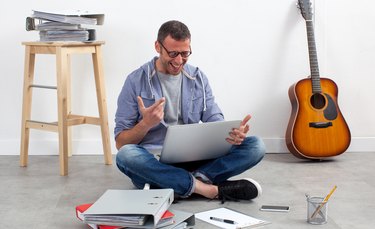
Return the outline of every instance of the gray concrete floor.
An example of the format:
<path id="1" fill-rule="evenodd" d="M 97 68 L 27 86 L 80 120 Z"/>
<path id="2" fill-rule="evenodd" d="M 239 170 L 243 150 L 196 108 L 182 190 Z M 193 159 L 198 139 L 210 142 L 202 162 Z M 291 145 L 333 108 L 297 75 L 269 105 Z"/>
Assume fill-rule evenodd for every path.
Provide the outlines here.
<path id="1" fill-rule="evenodd" d="M 315 162 L 300 160 L 289 154 L 268 154 L 259 165 L 235 178 L 250 177 L 259 181 L 263 189 L 263 196 L 252 201 L 227 202 L 222 205 L 219 201 L 212 201 L 197 197 L 181 201 L 172 205 L 173 208 L 194 213 L 206 210 L 222 207 L 227 207 L 270 222 L 265 228 L 375 228 L 375 165 L 375 153 L 345 153 L 328 161 L 320 162 Z M 93 202 L 107 189 L 134 189 L 129 179 L 121 174 L 114 165 L 110 166 L 104 164 L 103 156 L 74 156 L 69 159 L 69 175 L 65 177 L 59 175 L 58 156 L 29 156 L 29 166 L 25 168 L 19 167 L 19 156 L 0 156 L 0 228 L 88 228 L 75 217 L 75 206 L 80 204 Z M 311 225 L 306 222 L 306 202 L 305 193 L 316 196 L 325 196 L 335 184 L 339 186 L 328 203 L 328 223 L 320 226 Z M 290 206 L 290 212 L 286 213 L 264 212 L 258 210 L 262 204 L 281 204 Z M 216 228 L 208 224 L 196 219 L 196 228 Z"/>

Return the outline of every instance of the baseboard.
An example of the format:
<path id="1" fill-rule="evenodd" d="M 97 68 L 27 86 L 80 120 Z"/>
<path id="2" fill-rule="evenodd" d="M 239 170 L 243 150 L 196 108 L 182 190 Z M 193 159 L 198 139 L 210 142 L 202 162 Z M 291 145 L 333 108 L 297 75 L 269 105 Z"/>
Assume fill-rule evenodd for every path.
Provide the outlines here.
<path id="1" fill-rule="evenodd" d="M 103 151 L 101 140 L 97 139 L 91 139 L 89 140 L 74 140 L 72 145 L 73 149 L 73 155 L 101 155 Z M 29 155 L 58 155 L 58 140 L 30 140 L 29 151 Z M 351 143 L 351 144 L 347 151 L 348 152 L 375 152 L 375 137 L 353 137 Z M 285 139 L 281 138 L 263 138 L 267 149 L 267 153 L 287 153 L 288 151 L 285 144 Z M 10 140 L 0 140 L 0 155 L 19 155 L 20 149 L 20 140 L 16 139 Z M 112 150 L 112 154 L 116 153 L 115 145 L 114 141 L 111 141 Z"/>
<path id="2" fill-rule="evenodd" d="M 103 155 L 103 147 L 101 139 L 91 139 L 89 140 L 73 140 L 72 145 L 73 155 Z M 30 140 L 29 149 L 29 155 L 58 155 L 58 149 L 59 151 L 58 143 L 58 139 L 46 140 Z M 0 155 L 19 155 L 20 151 L 20 140 L 0 140 Z M 111 148 L 112 154 L 116 153 L 115 145 L 114 141 L 111 141 Z"/>

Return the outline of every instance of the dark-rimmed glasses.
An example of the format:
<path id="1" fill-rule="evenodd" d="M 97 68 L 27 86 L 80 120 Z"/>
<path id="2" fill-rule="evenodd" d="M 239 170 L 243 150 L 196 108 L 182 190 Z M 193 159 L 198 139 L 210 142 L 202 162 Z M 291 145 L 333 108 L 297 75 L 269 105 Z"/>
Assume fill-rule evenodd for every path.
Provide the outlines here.
<path id="1" fill-rule="evenodd" d="M 159 43 L 165 50 L 170 58 L 175 58 L 179 55 L 181 55 L 182 58 L 186 58 L 190 56 L 192 53 L 191 48 L 190 46 L 190 51 L 184 51 L 180 52 L 176 51 L 170 51 L 166 49 L 164 45 L 160 42 Z"/>

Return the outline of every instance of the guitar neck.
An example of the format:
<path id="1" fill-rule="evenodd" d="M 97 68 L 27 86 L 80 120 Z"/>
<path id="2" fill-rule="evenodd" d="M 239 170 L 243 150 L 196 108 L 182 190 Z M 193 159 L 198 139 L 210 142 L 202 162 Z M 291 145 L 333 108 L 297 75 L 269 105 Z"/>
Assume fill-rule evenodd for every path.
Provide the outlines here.
<path id="1" fill-rule="evenodd" d="M 312 83 L 312 87 L 313 93 L 321 93 L 321 86 L 320 82 L 319 69 L 317 55 L 315 40 L 314 32 L 314 28 L 313 21 L 311 20 L 306 20 L 306 25 L 308 42 L 309 56 L 310 66 L 310 70 Z"/>

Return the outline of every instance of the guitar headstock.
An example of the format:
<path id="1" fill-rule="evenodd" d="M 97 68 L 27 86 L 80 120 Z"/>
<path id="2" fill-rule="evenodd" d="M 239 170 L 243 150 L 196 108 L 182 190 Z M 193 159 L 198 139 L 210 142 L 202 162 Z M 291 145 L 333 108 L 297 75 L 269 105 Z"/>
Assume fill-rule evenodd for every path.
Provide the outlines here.
<path id="1" fill-rule="evenodd" d="M 312 14 L 313 16 L 312 10 L 312 6 L 311 8 L 312 2 L 311 4 L 310 0 L 298 0 L 298 7 L 300 10 L 302 15 L 305 20 L 312 20 Z"/>

